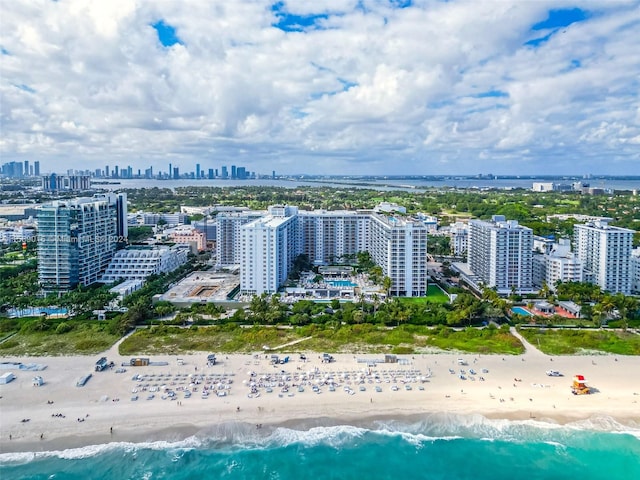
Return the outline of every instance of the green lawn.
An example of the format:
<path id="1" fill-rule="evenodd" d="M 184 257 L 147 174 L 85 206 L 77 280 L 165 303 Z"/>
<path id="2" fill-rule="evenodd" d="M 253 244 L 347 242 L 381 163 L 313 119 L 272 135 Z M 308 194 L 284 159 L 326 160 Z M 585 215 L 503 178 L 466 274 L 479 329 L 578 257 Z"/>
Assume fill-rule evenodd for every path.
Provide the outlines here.
<path id="1" fill-rule="evenodd" d="M 557 329 L 521 329 L 520 332 L 525 339 L 545 353 L 551 355 L 568 355 L 592 350 L 624 355 L 640 355 L 640 336 L 635 334 L 616 331 L 599 330 Z"/>
<path id="2" fill-rule="evenodd" d="M 449 303 L 449 298 L 446 293 L 441 290 L 438 286 L 433 284 L 429 284 L 427 290 L 427 295 L 424 297 L 398 297 L 402 303 L 411 304 L 438 303 Z"/>

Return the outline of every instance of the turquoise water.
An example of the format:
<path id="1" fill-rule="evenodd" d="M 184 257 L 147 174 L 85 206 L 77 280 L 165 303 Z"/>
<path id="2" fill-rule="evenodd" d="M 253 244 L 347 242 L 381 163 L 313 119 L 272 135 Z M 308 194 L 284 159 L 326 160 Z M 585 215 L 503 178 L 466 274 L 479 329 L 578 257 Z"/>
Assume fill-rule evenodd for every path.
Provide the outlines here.
<path id="1" fill-rule="evenodd" d="M 358 285 L 348 280 L 332 280 L 330 281 L 326 281 L 327 284 L 338 287 L 354 287 Z"/>
<path id="2" fill-rule="evenodd" d="M 529 311 L 521 307 L 516 306 L 511 309 L 513 313 L 528 316 L 534 316 Z"/>
<path id="3" fill-rule="evenodd" d="M 623 479 L 640 478 L 640 429 L 625 428 L 606 419 L 599 419 L 597 427 L 621 430 L 616 433 L 583 429 L 593 423 L 563 427 L 534 423 L 484 419 L 480 417 L 433 416 L 410 423 L 389 421 L 373 423 L 366 428 L 344 425 L 322 427 L 306 426 L 256 429 L 248 425 L 225 425 L 179 442 L 160 442 L 141 444 L 115 443 L 55 452 L 12 454 L 0 454 L 0 479 L 102 479 L 106 480 L 139 479 L 295 479 L 454 479 L 495 480 L 520 478 L 533 479 Z"/>

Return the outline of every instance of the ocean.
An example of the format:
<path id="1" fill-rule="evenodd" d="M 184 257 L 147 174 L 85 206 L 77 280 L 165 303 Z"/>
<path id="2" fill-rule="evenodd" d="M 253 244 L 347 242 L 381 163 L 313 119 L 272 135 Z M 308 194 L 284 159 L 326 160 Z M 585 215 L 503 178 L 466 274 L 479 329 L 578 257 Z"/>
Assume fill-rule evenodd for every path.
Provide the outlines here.
<path id="1" fill-rule="evenodd" d="M 561 426 L 532 420 L 524 421 L 490 420 L 477 416 L 435 414 L 403 421 L 385 420 L 370 421 L 367 425 L 353 426 L 314 421 L 303 424 L 276 427 L 232 424 L 222 425 L 180 441 L 158 441 L 146 443 L 112 443 L 51 452 L 0 454 L 0 479 L 22 479 L 79 480 L 174 479 L 340 479 L 439 479 L 510 480 L 515 478 L 538 479 L 640 479 L 640 429 L 637 425 L 625 427 L 606 417 Z"/>

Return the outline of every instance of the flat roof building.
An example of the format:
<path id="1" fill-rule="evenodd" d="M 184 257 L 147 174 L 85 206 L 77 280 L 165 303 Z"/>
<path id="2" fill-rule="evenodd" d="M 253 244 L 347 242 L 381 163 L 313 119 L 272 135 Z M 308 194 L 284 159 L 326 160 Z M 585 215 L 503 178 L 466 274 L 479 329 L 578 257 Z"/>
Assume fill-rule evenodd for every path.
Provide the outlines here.
<path id="1" fill-rule="evenodd" d="M 469 224 L 470 230 L 469 236 L 468 261 L 470 269 L 486 287 L 496 288 L 499 293 L 509 293 L 514 289 L 519 292 L 531 291 L 533 286 L 532 272 L 533 240 L 533 233 L 531 229 L 520 225 L 515 219 L 507 221 L 504 216 L 495 215 L 490 222 L 478 220 L 470 220 Z"/>
<path id="2" fill-rule="evenodd" d="M 109 264 L 119 246 L 126 243 L 127 230 L 126 217 L 126 194 L 114 194 L 98 195 L 91 197 L 55 201 L 40 207 L 38 211 L 38 273 L 39 281 L 44 290 L 57 290 L 66 291 L 74 288 L 78 285 L 88 285 L 97 282 Z"/>
<path id="3" fill-rule="evenodd" d="M 603 290 L 613 293 L 622 293 L 626 295 L 630 294 L 632 285 L 631 256 L 634 230 L 611 226 L 604 220 L 574 226 L 575 248 L 577 256 L 583 263 L 586 277 Z"/>

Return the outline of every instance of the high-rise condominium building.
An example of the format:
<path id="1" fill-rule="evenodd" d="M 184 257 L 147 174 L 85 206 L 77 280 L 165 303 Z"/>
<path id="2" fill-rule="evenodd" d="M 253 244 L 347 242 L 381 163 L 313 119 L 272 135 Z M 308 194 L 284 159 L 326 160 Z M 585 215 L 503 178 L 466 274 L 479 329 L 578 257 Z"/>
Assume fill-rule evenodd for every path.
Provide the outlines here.
<path id="1" fill-rule="evenodd" d="M 632 278 L 630 262 L 634 230 L 610 226 L 606 220 L 601 220 L 580 225 L 574 225 L 575 250 L 584 267 L 586 279 L 591 281 L 602 289 L 614 293 L 629 294 L 631 290 Z"/>
<path id="2" fill-rule="evenodd" d="M 533 233 L 531 229 L 520 225 L 514 220 L 506 221 L 504 216 L 495 215 L 491 222 L 476 220 L 469 220 L 468 264 L 471 271 L 487 287 L 496 288 L 499 293 L 509 293 L 514 289 L 521 292 L 532 290 L 532 263 Z"/>
<path id="3" fill-rule="evenodd" d="M 368 250 L 373 260 L 382 267 L 384 275 L 391 279 L 391 295 L 398 296 L 425 296 L 427 289 L 427 227 L 420 221 L 407 218 L 382 215 L 373 213 L 371 217 Z"/>
<path id="4" fill-rule="evenodd" d="M 368 249 L 369 227 L 371 211 L 337 211 L 315 210 L 313 211 L 301 211 L 298 215 L 298 223 L 300 248 L 302 253 L 308 256 L 310 262 L 317 265 L 323 265 L 346 260 L 346 257 Z"/>
<path id="5" fill-rule="evenodd" d="M 277 293 L 278 289 L 286 280 L 294 259 L 298 255 L 297 242 L 296 221 L 297 207 L 286 207 L 281 211 L 272 210 L 270 215 L 258 219 L 244 225 L 241 230 L 241 292 L 248 294 Z"/>
<path id="6" fill-rule="evenodd" d="M 241 230 L 242 226 L 266 215 L 266 211 L 243 211 L 241 212 L 220 212 L 216 217 L 216 263 L 218 267 L 222 267 L 240 265 L 241 261 L 241 252 L 240 248 L 241 240 Z"/>
<path id="7" fill-rule="evenodd" d="M 260 212 L 244 212 L 234 215 L 218 216 L 218 262 L 225 259 L 232 260 L 235 251 L 240 253 L 241 276 L 241 292 L 259 294 L 264 292 L 273 293 L 280 287 L 288 275 L 291 264 L 297 255 L 305 253 L 313 264 L 320 265 L 336 262 L 362 251 L 368 251 L 376 263 L 382 267 L 383 274 L 392 280 L 391 293 L 395 295 L 418 296 L 425 295 L 427 287 L 426 263 L 427 229 L 419 220 L 382 215 L 367 211 L 326 211 L 322 210 L 298 212 L 297 207 L 283 206 L 271 206 L 268 215 L 248 222 L 248 215 Z M 241 244 L 237 243 L 239 228 Z"/>
<path id="8" fill-rule="evenodd" d="M 44 290 L 71 290 L 78 285 L 89 285 L 96 282 L 111 260 L 119 244 L 123 243 L 127 235 L 126 208 L 126 194 L 109 194 L 86 198 L 78 198 L 70 200 L 60 200 L 41 206 L 38 212 L 38 271 L 39 281 Z"/>

